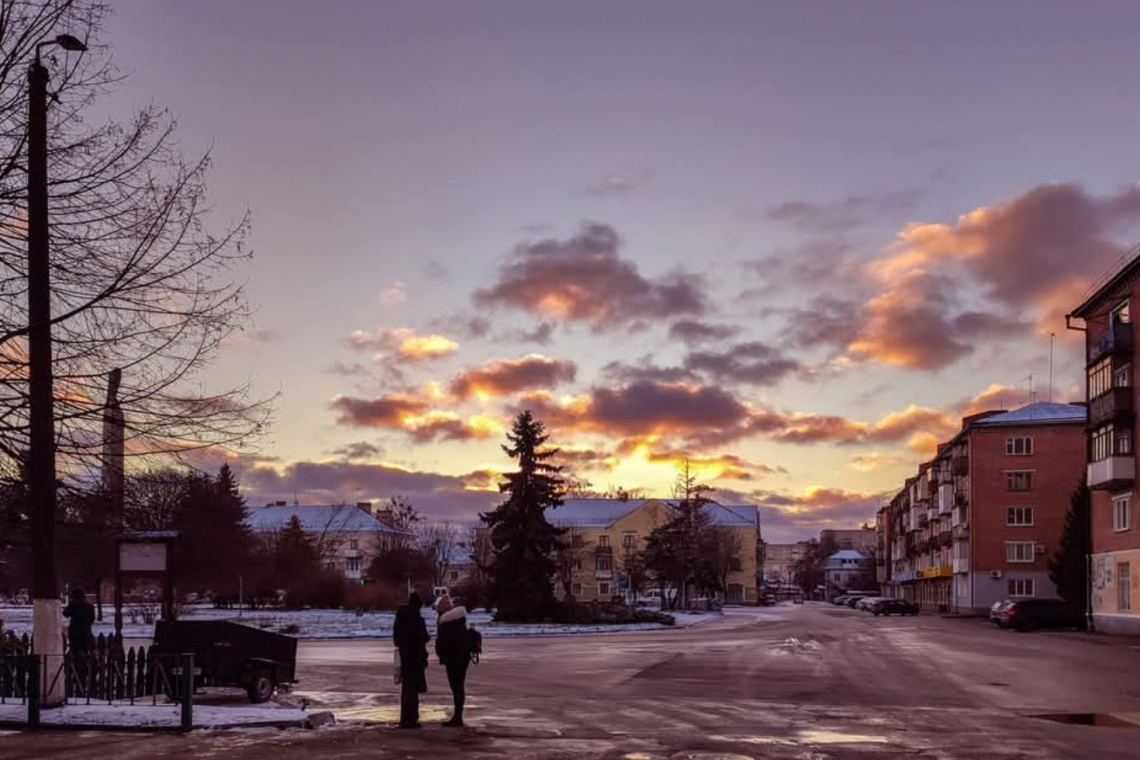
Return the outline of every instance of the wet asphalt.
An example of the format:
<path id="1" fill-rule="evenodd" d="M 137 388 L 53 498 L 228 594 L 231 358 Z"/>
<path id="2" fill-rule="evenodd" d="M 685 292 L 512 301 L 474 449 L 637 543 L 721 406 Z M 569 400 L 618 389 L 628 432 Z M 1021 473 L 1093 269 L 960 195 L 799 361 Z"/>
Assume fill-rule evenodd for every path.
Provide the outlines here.
<path id="1" fill-rule="evenodd" d="M 811 605 L 729 610 L 722 618 L 689 629 L 631 634 L 485 639 L 485 658 L 469 672 L 468 728 L 448 729 L 435 725 L 449 715 L 449 696 L 441 667 L 432 665 L 420 731 L 396 731 L 397 695 L 391 676 L 391 647 L 387 641 L 304 643 L 299 650 L 300 685 L 285 700 L 336 713 L 338 725 L 318 730 L 199 731 L 186 736 L 94 732 L 0 733 L 0 759 L 71 758 L 93 751 L 122 760 L 141 758 L 503 758 L 596 758 L 608 760 L 738 760 L 745 758 L 992 758 L 1009 759 L 1140 758 L 1140 643 L 1071 632 L 1018 633 L 999 630 L 978 619 L 876 617 L 845 608 Z M 1116 716 L 1105 726 L 1068 725 L 1039 717 L 1078 714 Z"/>

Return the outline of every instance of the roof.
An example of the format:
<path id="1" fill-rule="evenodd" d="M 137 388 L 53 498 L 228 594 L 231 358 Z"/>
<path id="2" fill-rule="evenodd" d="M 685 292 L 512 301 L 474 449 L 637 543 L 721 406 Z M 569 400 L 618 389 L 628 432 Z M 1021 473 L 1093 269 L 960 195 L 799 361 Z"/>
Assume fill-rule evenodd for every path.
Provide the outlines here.
<path id="1" fill-rule="evenodd" d="M 833 569 L 842 567 L 844 562 L 866 563 L 871 561 L 871 557 L 861 552 L 854 550 L 840 550 L 827 557 L 821 565 L 826 569 Z"/>
<path id="2" fill-rule="evenodd" d="M 650 502 L 655 502 L 674 507 L 678 503 L 674 500 L 656 499 L 631 499 L 627 500 L 596 498 L 592 499 L 566 499 L 562 505 L 548 512 L 548 518 L 552 524 L 565 527 L 606 527 Z M 707 507 L 713 524 L 734 527 L 755 527 L 759 525 L 759 511 L 755 505 L 724 505 L 710 502 Z"/>
<path id="3" fill-rule="evenodd" d="M 1140 246 L 1136 246 L 1126 253 L 1096 281 L 1085 295 L 1081 304 L 1068 315 L 1084 319 L 1097 310 L 1104 301 L 1117 294 L 1120 288 L 1135 277 L 1140 270 Z"/>
<path id="4" fill-rule="evenodd" d="M 1005 426 L 1035 424 L 1049 424 L 1084 423 L 1087 418 L 1087 410 L 1083 405 L 1065 404 L 1046 402 L 1036 402 L 1014 410 L 990 416 L 973 423 L 975 427 Z"/>
<path id="5" fill-rule="evenodd" d="M 255 532 L 269 532 L 282 529 L 296 516 L 305 532 L 367 532 L 400 534 L 404 532 L 351 505 L 302 505 L 298 506 L 282 506 L 252 507 L 247 510 L 246 524 Z"/>

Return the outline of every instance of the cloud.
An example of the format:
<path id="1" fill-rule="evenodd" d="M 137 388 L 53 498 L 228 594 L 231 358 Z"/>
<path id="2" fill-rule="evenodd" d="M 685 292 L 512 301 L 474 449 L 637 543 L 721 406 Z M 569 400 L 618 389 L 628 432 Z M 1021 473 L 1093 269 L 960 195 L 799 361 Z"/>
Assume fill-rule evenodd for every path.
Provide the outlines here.
<path id="1" fill-rule="evenodd" d="M 849 464 L 851 468 L 865 472 L 871 472 L 894 466 L 909 464 L 910 460 L 899 455 L 875 451 L 858 455 L 852 458 Z"/>
<path id="2" fill-rule="evenodd" d="M 347 340 L 349 346 L 357 350 L 367 350 L 387 352 L 402 361 L 415 363 L 447 357 L 459 350 L 459 344 L 440 334 L 419 335 L 413 328 L 380 329 L 374 332 L 355 331 L 350 334 Z"/>
<path id="3" fill-rule="evenodd" d="M 878 194 L 850 195 L 839 201 L 816 202 L 799 199 L 786 201 L 771 207 L 767 212 L 767 218 L 773 221 L 789 223 L 802 230 L 816 232 L 821 231 L 828 232 L 843 231 L 890 214 L 912 210 L 919 195 L 914 189 Z"/>
<path id="4" fill-rule="evenodd" d="M 651 354 L 640 357 L 633 363 L 628 363 L 621 361 L 613 361 L 608 363 L 601 368 L 601 376 L 607 380 L 624 384 L 639 381 L 658 383 L 674 383 L 684 381 L 694 381 L 698 379 L 694 372 L 684 367 L 662 367 L 656 364 Z"/>
<path id="5" fill-rule="evenodd" d="M 327 367 L 325 371 L 329 373 L 345 377 L 363 377 L 371 374 L 371 370 L 365 365 L 361 363 L 348 363 L 337 360 Z"/>
<path id="6" fill-rule="evenodd" d="M 369 442 L 360 441 L 346 444 L 331 450 L 330 453 L 346 461 L 361 460 L 369 460 L 378 458 L 384 454 L 383 449 L 379 445 Z"/>
<path id="7" fill-rule="evenodd" d="M 454 378 L 449 385 L 450 392 L 458 398 L 465 399 L 474 396 L 503 396 L 536 389 L 549 389 L 563 383 L 570 383 L 576 379 L 577 368 L 574 362 L 566 360 L 557 360 L 537 354 L 531 354 L 519 359 L 495 361 L 476 368 L 469 369 Z"/>
<path id="8" fill-rule="evenodd" d="M 835 488 L 810 487 L 800 492 L 756 491 L 749 495 L 757 502 L 765 540 L 773 542 L 788 542 L 818 537 L 820 530 L 827 529 L 859 528 L 864 523 L 873 523 L 875 515 L 881 505 L 881 495 Z"/>
<path id="9" fill-rule="evenodd" d="M 396 393 L 367 398 L 335 396 L 329 406 L 338 413 L 337 423 L 351 427 L 389 429 L 404 432 L 419 443 L 437 440 L 457 440 L 462 441 L 488 438 L 500 431 L 501 427 L 495 420 L 479 415 L 463 419 L 453 412 L 433 410 L 428 400 L 411 394 Z"/>
<path id="10" fill-rule="evenodd" d="M 707 308 L 703 277 L 679 273 L 651 280 L 640 274 L 635 263 L 619 256 L 620 240 L 616 231 L 606 224 L 588 223 L 573 237 L 561 240 L 551 238 L 518 246 L 506 264 L 500 268 L 497 281 L 490 287 L 476 291 L 474 299 L 477 305 L 518 309 L 552 321 L 587 323 L 597 331 L 640 326 L 649 320 L 703 314 Z"/>
<path id="11" fill-rule="evenodd" d="M 635 182 L 627 177 L 612 175 L 589 185 L 584 190 L 585 194 L 590 197 L 599 198 L 626 197 L 635 189 Z"/>
<path id="12" fill-rule="evenodd" d="M 863 306 L 858 300 L 823 293 L 810 299 L 805 308 L 795 308 L 782 311 L 786 318 L 783 334 L 787 344 L 797 347 L 809 349 L 827 347 L 844 351 L 859 335 Z"/>
<path id="13" fill-rule="evenodd" d="M 757 341 L 735 344 L 724 351 L 701 351 L 689 353 L 684 360 L 684 367 L 692 371 L 699 372 L 720 381 L 730 381 L 762 386 L 776 384 L 786 376 L 803 368 L 798 362 L 783 355 L 780 351 Z"/>
<path id="14" fill-rule="evenodd" d="M 548 322 L 541 322 L 536 327 L 531 330 L 523 330 L 518 333 L 517 339 L 522 342 L 536 343 L 540 345 L 546 345 L 552 340 L 555 324 Z"/>
<path id="15" fill-rule="evenodd" d="M 420 270 L 422 274 L 426 279 L 434 281 L 443 281 L 449 278 L 449 271 L 440 261 L 432 260 L 421 266 Z"/>
<path id="16" fill-rule="evenodd" d="M 992 384 L 987 388 L 971 398 L 963 399 L 954 405 L 954 409 L 963 417 L 987 411 L 1008 409 L 1018 405 L 1024 391 L 1005 384 Z"/>
<path id="17" fill-rule="evenodd" d="M 382 290 L 378 297 L 379 304 L 384 308 L 395 306 L 404 303 L 407 299 L 407 286 L 401 281 L 394 281 L 392 284 Z"/>
<path id="18" fill-rule="evenodd" d="M 649 449 L 646 454 L 647 461 L 657 463 L 665 463 L 678 467 L 687 464 L 700 477 L 712 480 L 733 480 L 748 481 L 774 474 L 788 474 L 784 467 L 775 467 L 762 463 L 752 462 L 734 454 L 703 455 L 680 449 L 663 449 L 657 450 Z"/>
<path id="19" fill-rule="evenodd" d="M 280 331 L 272 329 L 260 329 L 256 330 L 241 330 L 231 334 L 223 340 L 223 344 L 227 346 L 240 345 L 263 345 L 278 342 L 282 336 Z"/>
<path id="20" fill-rule="evenodd" d="M 302 494 L 306 502 L 330 504 L 389 498 L 397 494 L 406 496 L 426 516 L 438 519 L 474 519 L 479 513 L 493 507 L 501 496 L 469 488 L 463 477 L 407 469 L 396 465 L 383 463 L 369 464 L 339 461 L 330 462 L 300 461 L 283 467 L 261 466 L 248 469 L 242 475 L 251 503 L 294 497 L 294 493 Z"/>
<path id="21" fill-rule="evenodd" d="M 740 327 L 732 325 L 710 323 L 691 319 L 685 319 L 674 322 L 669 329 L 669 336 L 690 345 L 700 343 L 716 342 L 733 337 L 741 331 Z"/>

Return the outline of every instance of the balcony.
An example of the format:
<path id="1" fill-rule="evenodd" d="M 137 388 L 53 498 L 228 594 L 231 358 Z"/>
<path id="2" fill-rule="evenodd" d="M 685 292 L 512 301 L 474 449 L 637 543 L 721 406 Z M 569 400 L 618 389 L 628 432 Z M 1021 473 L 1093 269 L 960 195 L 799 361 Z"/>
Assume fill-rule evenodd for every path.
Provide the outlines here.
<path id="1" fill-rule="evenodd" d="M 908 570 L 898 570 L 893 572 L 891 577 L 893 581 L 897 583 L 908 582 L 915 580 L 916 576 L 914 570 Z"/>
<path id="2" fill-rule="evenodd" d="M 1113 456 L 1087 464 L 1087 481 L 1089 489 L 1104 490 L 1117 490 L 1131 487 L 1135 481 L 1135 456 Z"/>
<path id="3" fill-rule="evenodd" d="M 1117 387 L 1108 390 L 1089 401 L 1088 424 L 1089 429 L 1098 427 L 1105 423 L 1121 418 L 1134 418 L 1134 387 Z"/>
<path id="4" fill-rule="evenodd" d="M 966 508 L 969 504 L 969 492 L 962 490 L 955 490 L 955 506 L 961 508 Z"/>
<path id="5" fill-rule="evenodd" d="M 969 472 L 969 459 L 965 456 L 951 458 L 951 471 L 954 476 L 966 476 Z"/>
<path id="6" fill-rule="evenodd" d="M 1131 354 L 1133 347 L 1133 335 L 1130 323 L 1118 323 L 1112 325 L 1110 329 L 1094 338 L 1089 339 L 1087 352 L 1088 356 L 1087 361 L 1090 366 L 1106 355 L 1113 354 Z"/>
<path id="7" fill-rule="evenodd" d="M 614 574 L 612 569 L 597 569 L 595 573 L 596 579 L 607 580 L 613 578 Z"/>
<path id="8" fill-rule="evenodd" d="M 955 490 L 952 484 L 947 483 L 940 486 L 939 490 L 938 507 L 940 513 L 947 514 L 951 512 L 955 503 Z"/>
<path id="9" fill-rule="evenodd" d="M 969 559 L 965 558 L 954 558 L 952 561 L 952 565 L 953 573 L 969 573 Z"/>
<path id="10" fill-rule="evenodd" d="M 954 526 L 952 534 L 954 540 L 968 540 L 970 533 L 970 527 L 968 523 L 961 523 Z"/>

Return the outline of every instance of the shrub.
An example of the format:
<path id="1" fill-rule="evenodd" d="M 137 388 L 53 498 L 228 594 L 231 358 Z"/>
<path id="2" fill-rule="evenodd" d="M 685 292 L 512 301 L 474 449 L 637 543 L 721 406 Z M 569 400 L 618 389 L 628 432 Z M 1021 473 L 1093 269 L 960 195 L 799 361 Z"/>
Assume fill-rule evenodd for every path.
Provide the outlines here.
<path id="1" fill-rule="evenodd" d="M 629 607 L 621 604 L 605 603 L 590 603 L 586 604 L 567 602 L 558 605 L 551 621 L 562 624 L 589 625 L 612 625 L 650 623 L 672 626 L 676 623 L 673 616 L 656 611 Z"/>
<path id="2" fill-rule="evenodd" d="M 371 582 L 364 586 L 355 585 L 348 587 L 345 591 L 343 605 L 347 609 L 370 611 L 387 611 L 396 609 L 400 601 L 399 590 L 389 584 Z"/>

